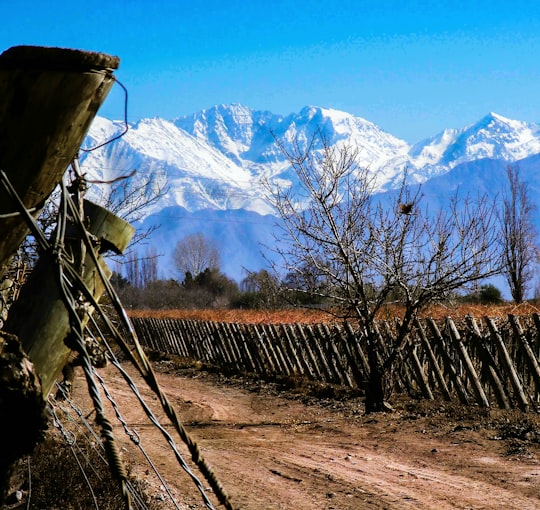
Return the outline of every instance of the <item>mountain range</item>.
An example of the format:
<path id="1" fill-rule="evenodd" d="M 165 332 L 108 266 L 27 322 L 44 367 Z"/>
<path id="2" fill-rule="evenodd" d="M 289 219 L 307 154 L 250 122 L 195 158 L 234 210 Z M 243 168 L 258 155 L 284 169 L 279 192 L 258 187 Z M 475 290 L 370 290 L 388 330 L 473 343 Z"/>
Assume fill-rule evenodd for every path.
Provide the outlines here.
<path id="1" fill-rule="evenodd" d="M 136 227 L 160 226 L 148 240 L 162 256 L 159 265 L 161 277 L 175 277 L 171 253 L 177 241 L 191 233 L 200 232 L 214 240 L 222 256 L 222 271 L 239 281 L 248 271 L 259 270 L 267 265 L 262 246 L 271 242 L 277 219 L 265 195 L 262 181 L 277 182 L 294 188 L 298 184 L 286 156 L 287 152 L 307 150 L 315 133 L 319 132 L 329 145 L 338 147 L 348 144 L 359 148 L 359 161 L 375 174 L 378 193 L 389 194 L 400 183 L 405 168 L 411 185 L 421 185 L 425 200 L 439 207 L 452 190 L 459 186 L 462 193 L 485 191 L 494 195 L 503 189 L 507 164 L 519 164 L 521 177 L 528 183 L 532 201 L 540 200 L 540 179 L 537 169 L 540 162 L 540 124 L 508 119 L 495 113 L 490 113 L 472 125 L 457 129 L 448 129 L 412 145 L 384 131 L 369 121 L 342 111 L 318 107 L 305 107 L 299 112 L 284 116 L 265 111 L 255 111 L 238 104 L 215 106 L 191 115 L 168 120 L 160 118 L 146 118 L 130 124 L 126 133 L 114 140 L 124 129 L 124 123 L 97 116 L 82 147 L 87 150 L 100 145 L 97 149 L 81 153 L 81 167 L 92 179 L 108 181 L 137 169 L 138 176 L 151 176 L 155 183 L 166 183 L 167 191 L 158 201 L 147 208 Z M 319 143 L 309 148 L 316 151 L 322 148 Z"/>

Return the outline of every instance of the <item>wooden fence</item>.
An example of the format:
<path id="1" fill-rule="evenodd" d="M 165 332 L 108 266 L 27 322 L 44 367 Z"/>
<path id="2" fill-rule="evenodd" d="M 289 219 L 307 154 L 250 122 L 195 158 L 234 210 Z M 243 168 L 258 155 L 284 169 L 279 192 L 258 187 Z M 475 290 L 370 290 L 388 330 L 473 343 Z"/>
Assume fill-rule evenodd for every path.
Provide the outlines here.
<path id="1" fill-rule="evenodd" d="M 527 317 L 484 318 L 478 319 L 467 317 L 460 321 L 424 319 L 417 321 L 399 357 L 391 378 L 396 390 L 429 399 L 442 398 L 449 400 L 456 398 L 465 404 L 474 404 L 484 407 L 495 405 L 507 409 L 516 407 L 524 411 L 537 411 L 540 398 L 540 315 L 534 314 Z M 170 319 L 134 318 L 132 322 L 142 345 L 147 349 L 181 356 L 214 365 L 225 371 L 252 373 L 264 378 L 286 377 L 307 378 L 314 381 L 362 389 L 369 374 L 364 337 L 349 324 L 278 324 L 243 324 Z M 384 355 L 394 343 L 394 330 L 392 322 L 382 321 L 378 323 L 380 348 Z"/>

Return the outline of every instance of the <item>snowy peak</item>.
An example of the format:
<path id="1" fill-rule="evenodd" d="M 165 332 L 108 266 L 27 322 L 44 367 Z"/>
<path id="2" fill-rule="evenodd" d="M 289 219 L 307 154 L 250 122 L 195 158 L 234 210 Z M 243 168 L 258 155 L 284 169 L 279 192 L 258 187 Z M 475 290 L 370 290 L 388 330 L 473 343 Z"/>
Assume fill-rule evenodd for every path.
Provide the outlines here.
<path id="1" fill-rule="evenodd" d="M 165 177 L 171 186 L 165 204 L 169 206 L 181 206 L 189 210 L 241 208 L 266 214 L 271 211 L 261 186 L 261 179 L 280 180 L 294 186 L 296 178 L 283 151 L 294 153 L 296 149 L 320 150 L 321 145 L 310 146 L 313 136 L 319 131 L 330 146 L 350 145 L 359 149 L 359 164 L 369 167 L 375 174 L 378 190 L 390 189 L 399 183 L 404 169 L 408 167 L 410 182 L 424 182 L 434 176 L 444 174 L 460 164 L 487 158 L 512 162 L 540 153 L 540 125 L 509 119 L 492 112 L 475 123 L 460 129 L 447 129 L 413 146 L 384 131 L 370 121 L 343 111 L 315 106 L 306 106 L 298 112 L 284 116 L 265 111 L 256 111 L 240 104 L 220 105 L 171 121 L 159 118 L 143 119 L 133 124 L 124 136 L 97 150 L 82 156 L 84 170 L 105 180 L 130 173 L 133 169 Z M 123 123 L 96 117 L 84 146 L 93 147 L 122 133 Z"/>
<path id="2" fill-rule="evenodd" d="M 198 139 L 205 140 L 221 152 L 239 164 L 249 153 L 255 141 L 260 137 L 262 128 L 266 125 L 272 126 L 276 122 L 280 122 L 280 117 L 268 112 L 256 112 L 240 104 L 218 105 L 191 115 L 177 118 L 173 123 Z"/>
<path id="3" fill-rule="evenodd" d="M 288 151 L 294 143 L 302 150 L 307 148 L 316 132 L 320 132 L 330 145 L 346 142 L 360 146 L 362 163 L 377 168 L 390 158 L 406 154 L 409 148 L 407 143 L 383 131 L 371 122 L 342 111 L 306 105 L 300 112 L 291 114 L 285 117 L 265 111 L 255 111 L 241 105 L 235 104 L 230 106 L 220 105 L 193 115 L 176 119 L 174 124 L 197 138 L 205 140 L 238 164 L 248 166 L 254 163 L 263 163 L 284 162 L 286 158 L 279 146 L 280 143 Z M 320 145 L 313 148 L 320 149 Z"/>
<path id="4" fill-rule="evenodd" d="M 461 129 L 447 129 L 435 136 L 421 142 L 412 147 L 409 154 L 412 166 L 417 169 L 425 169 L 429 175 L 445 172 L 459 164 L 464 162 L 487 158 L 494 159 L 503 159 L 507 161 L 515 161 L 540 152 L 540 125 L 509 119 L 498 114 L 491 112 L 475 123 Z"/>

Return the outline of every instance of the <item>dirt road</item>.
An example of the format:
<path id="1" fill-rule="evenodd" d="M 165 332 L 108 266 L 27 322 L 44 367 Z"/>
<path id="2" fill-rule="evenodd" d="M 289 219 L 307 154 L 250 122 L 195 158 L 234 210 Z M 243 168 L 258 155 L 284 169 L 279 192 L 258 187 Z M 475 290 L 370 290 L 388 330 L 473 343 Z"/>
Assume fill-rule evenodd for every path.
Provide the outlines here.
<path id="1" fill-rule="evenodd" d="M 237 508 L 249 510 L 286 510 L 431 509 L 540 509 L 540 449 L 536 416 L 525 417 L 516 412 L 486 411 L 442 403 L 412 405 L 404 401 L 396 403 L 396 412 L 369 416 L 364 415 L 360 399 L 317 399 L 298 393 L 282 392 L 274 385 L 248 383 L 243 380 L 228 381 L 217 375 L 191 369 L 179 369 L 165 361 L 157 365 L 161 385 L 169 396 L 191 436 L 195 439 Z M 150 425 L 130 392 L 113 367 L 107 367 L 103 373 L 128 422 L 140 434 L 143 445 L 170 486 L 182 510 L 205 508 L 195 485 L 179 467 L 161 434 Z M 151 475 L 152 471 L 119 429 L 118 436 L 126 444 L 125 457 L 136 464 L 135 472 L 152 486 L 157 500 L 163 499 L 165 491 Z M 141 382 L 140 388 L 147 401 L 157 410 L 155 399 Z M 80 378 L 74 392 L 82 399 L 86 390 Z M 190 455 L 178 438 L 180 452 L 188 460 Z M 164 499 L 159 508 L 175 508 Z"/>

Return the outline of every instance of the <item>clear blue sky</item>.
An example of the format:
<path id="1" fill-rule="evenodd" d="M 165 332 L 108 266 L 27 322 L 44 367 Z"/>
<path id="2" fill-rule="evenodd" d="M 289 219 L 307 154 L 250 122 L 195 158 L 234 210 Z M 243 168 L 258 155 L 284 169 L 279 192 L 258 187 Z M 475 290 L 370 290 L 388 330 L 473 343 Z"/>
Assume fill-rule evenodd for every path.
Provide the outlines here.
<path id="1" fill-rule="evenodd" d="M 219 104 L 237 102 L 252 108 L 284 114 L 298 111 L 307 104 L 344 110 L 372 121 L 390 133 L 414 143 L 447 127 L 464 127 L 491 111 L 519 120 L 540 122 L 540 1 L 460 1 L 314 0 L 226 1 L 184 0 L 24 1 L 2 3 L 0 50 L 22 44 L 71 47 L 115 54 L 122 58 L 117 77 L 129 90 L 129 119 L 159 116 L 170 119 Z M 99 113 L 110 118 L 122 118 L 121 94 L 115 91 Z"/>

